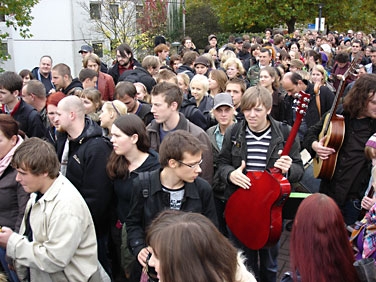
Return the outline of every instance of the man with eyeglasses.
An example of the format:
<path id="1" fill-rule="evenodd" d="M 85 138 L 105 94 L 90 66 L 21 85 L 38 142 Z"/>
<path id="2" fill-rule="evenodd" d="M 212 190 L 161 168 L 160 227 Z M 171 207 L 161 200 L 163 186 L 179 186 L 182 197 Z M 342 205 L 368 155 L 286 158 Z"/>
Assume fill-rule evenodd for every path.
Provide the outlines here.
<path id="1" fill-rule="evenodd" d="M 128 45 L 124 43 L 120 45 L 119 45 L 116 50 L 116 60 L 113 66 L 108 70 L 108 74 L 112 76 L 114 80 L 115 86 L 119 80 L 119 77 L 127 70 L 131 70 L 135 68 L 136 67 L 141 67 L 141 65 L 133 56 L 133 52 L 129 45 Z"/>
<path id="2" fill-rule="evenodd" d="M 354 39 L 351 46 L 352 50 L 352 51 L 349 56 L 350 58 L 350 62 L 352 62 L 357 56 L 361 56 L 362 57 L 361 62 L 362 65 L 366 65 L 370 62 L 369 61 L 366 56 L 365 58 L 363 51 L 362 50 L 363 45 L 362 47 L 362 43 L 363 44 L 361 40 L 355 39 Z"/>
<path id="3" fill-rule="evenodd" d="M 139 272 L 142 267 L 146 267 L 146 263 L 149 253 L 145 240 L 146 235 L 145 230 L 156 216 L 162 211 L 168 209 L 200 213 L 207 217 L 218 227 L 218 222 L 214 202 L 212 188 L 207 182 L 199 176 L 202 170 L 201 165 L 205 159 L 203 156 L 203 149 L 200 141 L 190 133 L 184 130 L 177 130 L 168 134 L 162 142 L 159 151 L 159 158 L 162 169 L 149 172 L 140 173 L 134 181 L 135 190 L 133 191 L 130 210 L 125 222 L 130 250 L 137 257 L 139 264 Z M 138 277 L 133 277 L 137 279 L 131 281 L 139 281 Z"/>

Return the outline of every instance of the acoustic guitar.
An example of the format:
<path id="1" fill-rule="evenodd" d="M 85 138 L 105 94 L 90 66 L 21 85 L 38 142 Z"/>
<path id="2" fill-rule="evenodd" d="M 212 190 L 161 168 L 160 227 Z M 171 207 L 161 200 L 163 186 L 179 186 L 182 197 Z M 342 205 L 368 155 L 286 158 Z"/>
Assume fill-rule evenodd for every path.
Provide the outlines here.
<path id="1" fill-rule="evenodd" d="M 336 93 L 336 95 L 329 113 L 325 118 L 323 128 L 319 135 L 319 140 L 325 136 L 326 136 L 324 144 L 325 147 L 333 148 L 336 152 L 328 156 L 328 158 L 324 160 L 317 156 L 313 159 L 313 173 L 315 178 L 327 179 L 331 179 L 334 173 L 337 161 L 338 153 L 342 145 L 344 139 L 345 131 L 345 127 L 344 116 L 336 114 L 337 107 L 340 100 L 347 84 L 346 80 L 349 75 L 353 75 L 356 68 L 362 57 L 358 55 L 352 62 L 349 68 L 343 75 Z"/>
<path id="2" fill-rule="evenodd" d="M 290 184 L 286 177 L 282 174 L 280 169 L 273 167 L 268 170 L 262 171 L 251 171 L 246 174 L 251 181 L 251 185 L 250 189 L 245 189 L 239 188 L 231 195 L 226 205 L 225 214 L 226 222 L 231 231 L 244 245 L 253 250 L 257 250 L 267 246 L 271 246 L 276 244 L 281 236 L 282 228 L 282 209 L 284 204 L 288 198 L 291 190 Z M 302 91 L 296 94 L 297 99 L 296 120 L 291 130 L 281 155 L 288 155 L 294 142 L 295 138 L 308 105 L 310 95 Z"/>

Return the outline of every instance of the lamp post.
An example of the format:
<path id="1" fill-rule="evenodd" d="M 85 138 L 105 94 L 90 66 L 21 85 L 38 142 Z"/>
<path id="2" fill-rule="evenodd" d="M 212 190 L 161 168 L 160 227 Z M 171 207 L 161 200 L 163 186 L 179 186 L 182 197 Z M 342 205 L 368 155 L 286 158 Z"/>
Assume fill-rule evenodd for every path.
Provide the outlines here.
<path id="1" fill-rule="evenodd" d="M 321 21 L 322 13 L 322 9 L 324 5 L 321 3 L 319 5 L 318 3 L 319 10 L 318 25 L 318 33 L 320 33 L 321 29 Z"/>

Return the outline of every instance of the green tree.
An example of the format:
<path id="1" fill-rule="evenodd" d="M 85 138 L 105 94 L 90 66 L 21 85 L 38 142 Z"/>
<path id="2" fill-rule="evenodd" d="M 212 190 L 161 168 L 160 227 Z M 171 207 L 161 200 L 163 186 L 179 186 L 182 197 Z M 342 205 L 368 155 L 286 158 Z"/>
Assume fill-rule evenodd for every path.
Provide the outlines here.
<path id="1" fill-rule="evenodd" d="M 31 10 L 40 0 L 3 0 L 0 4 L 0 18 L 2 18 L 8 28 L 12 28 L 19 32 L 20 36 L 24 38 L 28 38 L 32 37 L 29 28 L 31 26 L 33 18 L 31 15 Z M 0 47 L 0 61 L 6 60 L 10 58 L 6 50 L 2 50 Z M 9 35 L 7 31 L 0 30 L 0 39 L 6 39 Z"/>
<path id="2" fill-rule="evenodd" d="M 375 26 L 376 21 L 374 0 L 344 0 L 340 1 L 322 0 L 318 0 L 314 2 L 311 0 L 256 0 L 252 2 L 233 0 L 223 0 L 219 1 L 213 0 L 209 1 L 224 28 L 228 31 L 236 32 L 237 31 L 250 30 L 256 26 L 260 30 L 266 27 L 275 27 L 281 25 L 287 25 L 289 34 L 294 31 L 296 23 L 313 23 L 318 15 L 319 10 L 318 6 L 319 2 L 323 4 L 322 15 L 326 20 L 330 27 L 337 27 L 342 29 L 348 26 L 352 27 L 357 26 L 362 30 L 368 30 Z"/>

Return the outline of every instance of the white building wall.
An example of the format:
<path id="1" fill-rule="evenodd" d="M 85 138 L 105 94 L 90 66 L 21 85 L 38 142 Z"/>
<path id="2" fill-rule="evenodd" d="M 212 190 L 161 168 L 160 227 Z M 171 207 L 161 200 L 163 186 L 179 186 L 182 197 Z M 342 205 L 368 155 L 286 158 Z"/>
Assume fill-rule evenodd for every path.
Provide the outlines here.
<path id="1" fill-rule="evenodd" d="M 53 60 L 53 64 L 64 63 L 71 67 L 73 77 L 77 76 L 82 67 L 82 60 L 81 56 L 78 52 L 81 45 L 104 40 L 103 36 L 96 34 L 91 31 L 91 24 L 90 17 L 79 4 L 78 0 L 41 0 L 32 10 L 32 15 L 34 19 L 30 28 L 30 32 L 34 37 L 25 39 L 12 29 L 9 29 L 10 36 L 7 41 L 8 45 L 8 51 L 12 58 L 1 65 L 2 69 L 18 72 L 23 69 L 32 69 L 39 65 L 39 59 L 44 55 L 50 55 Z M 84 2 L 89 5 L 90 0 L 80 0 L 80 2 Z M 4 23 L 1 23 L 0 28 L 3 30 Z M 110 44 L 105 42 L 106 46 Z"/>

